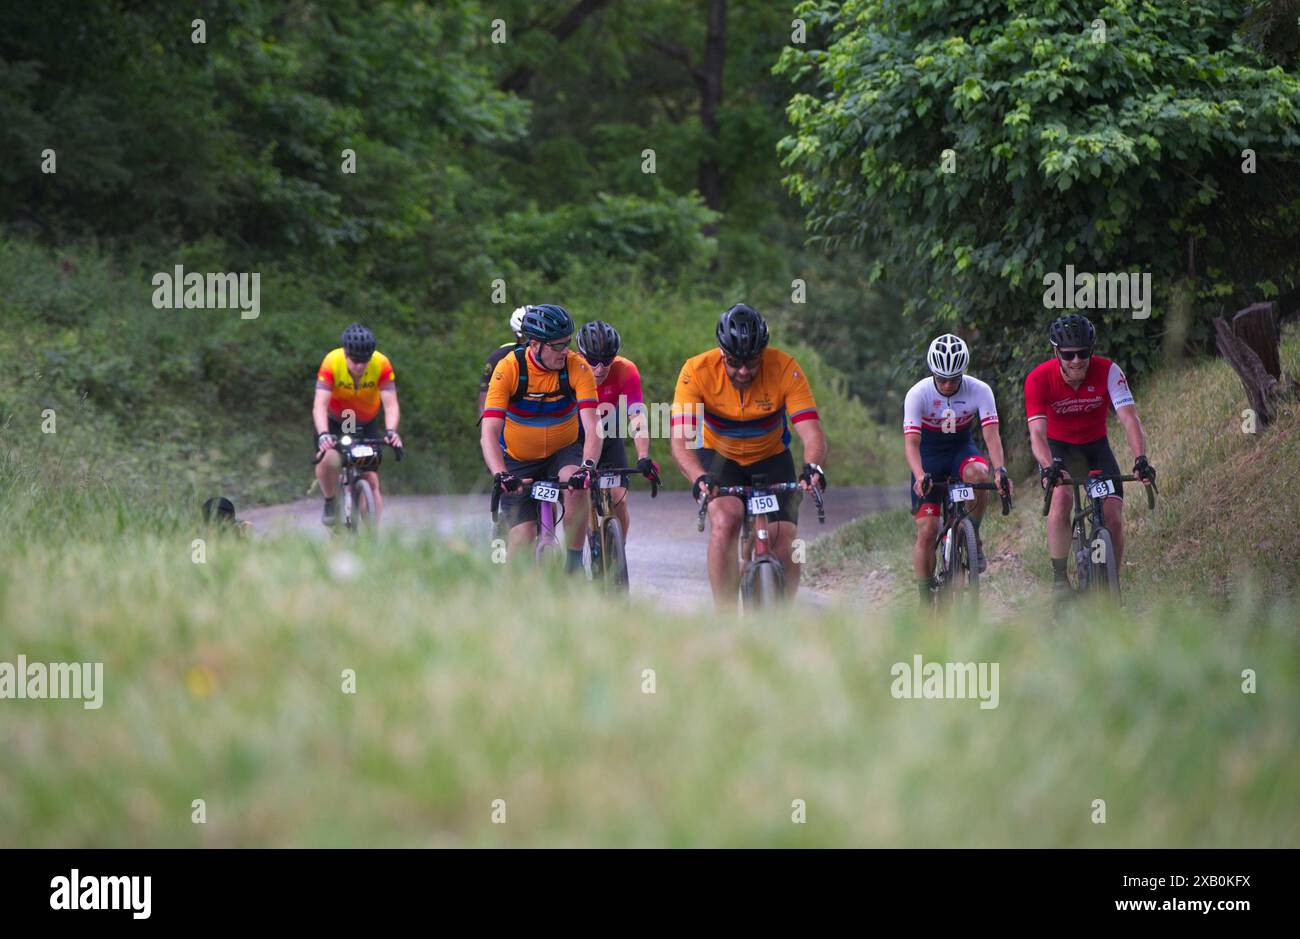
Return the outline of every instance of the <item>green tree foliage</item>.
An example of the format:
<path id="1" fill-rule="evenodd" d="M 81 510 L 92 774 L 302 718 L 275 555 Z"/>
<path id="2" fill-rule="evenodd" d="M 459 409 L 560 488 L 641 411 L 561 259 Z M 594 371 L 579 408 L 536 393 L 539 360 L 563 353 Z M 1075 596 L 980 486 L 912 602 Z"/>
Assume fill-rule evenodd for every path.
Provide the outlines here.
<path id="1" fill-rule="evenodd" d="M 849 245 L 866 257 L 872 279 L 887 282 L 905 296 L 907 312 L 938 329 L 950 325 L 983 339 L 976 353 L 1009 373 L 1020 370 L 1044 340 L 1043 276 L 1071 264 L 1079 271 L 1151 271 L 1157 299 L 1150 320 L 1133 320 L 1126 311 L 1105 315 L 1106 346 L 1137 372 L 1152 365 L 1174 292 L 1190 288 L 1195 301 L 1191 340 L 1205 336 L 1205 321 L 1220 309 L 1275 294 L 1297 280 L 1293 233 L 1300 218 L 1300 80 L 1244 46 L 1236 34 L 1247 8 L 1228 0 L 1116 0 L 1101 6 L 1068 0 L 830 0 L 800 5 L 816 42 L 786 49 L 777 70 L 802 88 L 787 108 L 794 130 L 780 145 L 789 187 L 807 209 L 809 229 L 821 242 Z M 1243 173 L 1243 150 L 1255 154 L 1256 172 Z M 951 149 L 956 172 L 944 173 L 941 160 Z"/>

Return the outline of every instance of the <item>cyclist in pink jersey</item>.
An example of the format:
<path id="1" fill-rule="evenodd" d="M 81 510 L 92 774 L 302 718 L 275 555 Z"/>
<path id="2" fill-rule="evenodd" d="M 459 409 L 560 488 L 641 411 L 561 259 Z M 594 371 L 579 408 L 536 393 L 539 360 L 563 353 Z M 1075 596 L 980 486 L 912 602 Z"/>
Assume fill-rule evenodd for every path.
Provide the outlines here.
<path id="1" fill-rule="evenodd" d="M 1039 464 L 1043 486 L 1094 470 L 1117 475 L 1121 472 L 1107 436 L 1107 415 L 1113 410 L 1136 457 L 1133 473 L 1149 486 L 1156 477 L 1146 455 L 1147 440 L 1125 376 L 1118 365 L 1105 357 L 1092 355 L 1097 333 L 1089 320 L 1078 313 L 1057 318 L 1050 326 L 1049 339 L 1056 355 L 1030 372 L 1025 381 L 1025 404 L 1032 451 Z M 1066 574 L 1073 495 L 1070 487 L 1060 486 L 1054 492 L 1047 521 L 1048 546 L 1052 564 L 1054 594 L 1065 595 L 1071 588 Z M 1113 539 L 1117 565 L 1122 559 L 1124 541 L 1122 525 L 1123 484 L 1115 482 L 1116 494 L 1107 497 L 1102 510 Z"/>
<path id="2" fill-rule="evenodd" d="M 578 350 L 592 369 L 598 392 L 598 429 L 604 439 L 597 470 L 628 466 L 624 435 L 631 434 L 638 458 L 635 466 L 639 472 L 659 483 L 659 465 L 649 457 L 650 444 L 639 371 L 633 362 L 619 355 L 622 340 L 614 326 L 602 321 L 593 321 L 584 325 L 577 333 Z M 625 475 L 622 485 L 609 491 L 625 540 L 629 530 L 629 514 L 627 504 L 627 480 Z"/>

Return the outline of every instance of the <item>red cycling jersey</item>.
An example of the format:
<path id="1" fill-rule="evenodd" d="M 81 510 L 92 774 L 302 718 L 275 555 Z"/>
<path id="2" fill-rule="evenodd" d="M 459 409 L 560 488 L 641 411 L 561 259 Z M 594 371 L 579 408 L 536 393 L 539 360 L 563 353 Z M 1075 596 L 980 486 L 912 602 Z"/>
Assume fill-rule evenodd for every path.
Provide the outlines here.
<path id="1" fill-rule="evenodd" d="M 1135 404 L 1122 370 L 1113 361 L 1101 356 L 1093 356 L 1083 380 L 1077 388 L 1072 387 L 1063 379 L 1059 362 L 1054 358 L 1042 363 L 1028 374 L 1024 387 L 1027 422 L 1045 419 L 1048 438 L 1066 443 L 1086 444 L 1106 437 L 1108 411 Z"/>

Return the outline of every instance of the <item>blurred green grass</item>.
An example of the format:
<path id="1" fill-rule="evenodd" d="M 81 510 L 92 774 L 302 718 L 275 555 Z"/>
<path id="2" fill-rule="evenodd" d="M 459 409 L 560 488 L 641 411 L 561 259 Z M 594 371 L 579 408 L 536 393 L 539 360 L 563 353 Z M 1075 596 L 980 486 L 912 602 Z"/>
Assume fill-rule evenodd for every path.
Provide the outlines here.
<path id="1" fill-rule="evenodd" d="M 6 548 L 0 570 L 0 659 L 104 661 L 105 704 L 94 712 L 73 701 L 0 701 L 0 844 L 7 846 L 625 846 L 1226 846 L 1297 846 L 1300 670 L 1294 608 L 1255 603 L 1220 614 L 1183 603 L 1150 609 L 1143 615 L 1085 611 L 1053 627 L 1037 609 L 999 621 L 919 621 L 903 610 L 805 609 L 745 620 L 614 603 L 576 585 L 490 564 L 485 550 L 431 540 L 348 545 L 295 538 L 209 540 L 206 564 L 192 563 L 192 528 L 138 511 L 119 534 L 107 518 L 74 539 Z M 973 700 L 895 700 L 889 666 L 919 653 L 929 661 L 1000 662 L 1000 705 L 985 711 Z M 1241 693 L 1243 668 L 1258 670 L 1258 694 Z M 1106 799 L 1108 823 L 1091 824 L 1092 799 Z M 193 799 L 206 800 L 207 824 L 191 823 Z M 806 800 L 807 824 L 790 822 L 794 799 Z M 507 824 L 490 823 L 495 799 L 506 800 Z M 356 672 L 356 695 L 342 693 L 342 671 Z M 655 669 L 656 694 L 643 694 L 643 669 Z"/>

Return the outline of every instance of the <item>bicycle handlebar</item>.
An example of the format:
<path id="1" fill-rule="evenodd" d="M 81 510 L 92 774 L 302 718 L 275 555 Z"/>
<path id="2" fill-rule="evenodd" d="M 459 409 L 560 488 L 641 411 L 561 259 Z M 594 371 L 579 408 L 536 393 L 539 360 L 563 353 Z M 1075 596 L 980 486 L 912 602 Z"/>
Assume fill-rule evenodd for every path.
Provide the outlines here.
<path id="1" fill-rule="evenodd" d="M 1067 482 L 1074 487 L 1086 486 L 1090 482 L 1100 481 L 1123 482 L 1142 482 L 1141 478 L 1134 475 L 1122 474 L 1089 475 L 1080 481 L 1072 478 Z M 1063 479 L 1059 479 L 1052 484 L 1045 487 L 1042 516 L 1048 515 L 1052 497 L 1055 487 L 1068 483 Z M 1155 497 L 1158 491 L 1153 479 L 1151 485 L 1143 487 L 1146 493 L 1149 510 L 1154 510 L 1155 504 Z"/>
<path id="2" fill-rule="evenodd" d="M 644 475 L 635 467 L 609 468 L 600 468 L 598 467 L 596 471 L 598 475 Z M 659 484 L 656 480 L 646 475 L 646 478 L 651 483 L 651 497 L 656 499 Z"/>
<path id="3" fill-rule="evenodd" d="M 572 475 L 566 481 L 561 481 L 558 476 L 541 478 L 520 478 L 520 488 L 531 488 L 532 484 L 541 483 L 554 485 L 559 488 L 578 489 L 586 488 L 575 482 Z M 500 499 L 503 493 L 502 487 L 494 482 L 491 495 L 490 512 L 494 523 L 498 520 Z M 634 474 L 641 475 L 635 467 L 630 468 L 609 468 L 596 470 L 596 475 L 629 475 Z M 657 497 L 658 483 L 650 479 L 652 490 L 652 498 Z"/>
<path id="4" fill-rule="evenodd" d="M 743 501 L 753 495 L 793 491 L 802 489 L 800 482 L 791 482 L 754 486 L 715 486 L 717 495 L 728 495 L 741 497 Z M 712 498 L 706 493 L 699 503 L 699 511 L 697 517 L 697 531 L 703 531 L 708 505 Z M 819 523 L 824 524 L 825 520 L 824 501 L 819 487 L 813 486 L 811 490 L 817 507 Z"/>
<path id="5" fill-rule="evenodd" d="M 1012 506 L 1012 499 L 1010 495 L 1009 486 L 1004 487 L 1003 483 L 969 483 L 962 481 L 954 481 L 949 478 L 937 479 L 930 477 L 930 488 L 937 486 L 949 487 L 954 486 L 965 486 L 971 489 L 1000 492 L 1002 515 L 1008 515 Z M 928 494 L 931 489 L 923 487 L 923 494 Z"/>
<path id="6" fill-rule="evenodd" d="M 404 448 L 391 445 L 383 438 L 352 438 L 349 445 L 387 446 L 394 451 L 397 461 L 402 461 L 404 454 Z M 331 449 L 342 452 L 343 448 L 340 439 L 336 439 Z M 312 460 L 312 465 L 317 465 L 324 456 L 324 452 L 319 452 Z"/>

